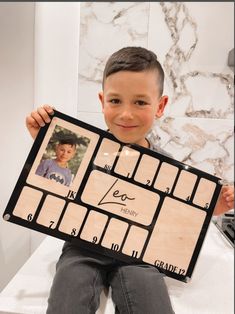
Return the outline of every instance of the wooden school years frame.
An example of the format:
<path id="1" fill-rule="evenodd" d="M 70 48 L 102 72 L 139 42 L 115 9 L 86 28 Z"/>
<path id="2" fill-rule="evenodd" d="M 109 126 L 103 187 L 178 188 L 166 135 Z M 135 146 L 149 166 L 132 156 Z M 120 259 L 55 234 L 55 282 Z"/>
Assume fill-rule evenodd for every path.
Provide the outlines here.
<path id="1" fill-rule="evenodd" d="M 4 220 L 56 237 L 74 243 L 74 244 L 123 261 L 129 263 L 146 263 L 156 267 L 168 276 L 187 283 L 192 276 L 221 188 L 220 178 L 214 176 L 166 156 L 138 145 L 121 143 L 116 139 L 110 133 L 59 112 L 55 112 L 50 123 L 41 128 L 28 156 L 3 215 Z M 57 144 L 72 138 L 74 144 L 68 145 L 74 148 L 73 156 L 68 162 L 67 167 L 61 170 L 55 163 Z M 44 169 L 45 173 L 38 171 Z"/>

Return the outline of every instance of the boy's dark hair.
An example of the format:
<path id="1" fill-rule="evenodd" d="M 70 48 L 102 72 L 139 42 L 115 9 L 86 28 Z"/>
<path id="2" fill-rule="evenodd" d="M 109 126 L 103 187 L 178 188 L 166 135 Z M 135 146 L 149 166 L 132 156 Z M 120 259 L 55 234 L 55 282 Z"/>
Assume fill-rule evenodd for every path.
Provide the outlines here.
<path id="1" fill-rule="evenodd" d="M 159 86 L 159 92 L 161 97 L 163 92 L 164 82 L 164 72 L 161 65 L 158 61 L 155 53 L 142 47 L 126 47 L 117 51 L 111 55 L 107 61 L 104 71 L 103 76 L 103 89 L 104 87 L 104 83 L 108 76 L 117 72 L 122 71 L 129 71 L 138 72 L 151 70 L 155 70 L 158 75 L 158 80 L 157 82 Z"/>
<path id="2" fill-rule="evenodd" d="M 65 135 L 61 138 L 59 138 L 58 143 L 64 145 L 62 144 L 67 144 L 72 146 L 76 146 L 77 142 L 77 140 L 76 136 L 66 135 Z"/>

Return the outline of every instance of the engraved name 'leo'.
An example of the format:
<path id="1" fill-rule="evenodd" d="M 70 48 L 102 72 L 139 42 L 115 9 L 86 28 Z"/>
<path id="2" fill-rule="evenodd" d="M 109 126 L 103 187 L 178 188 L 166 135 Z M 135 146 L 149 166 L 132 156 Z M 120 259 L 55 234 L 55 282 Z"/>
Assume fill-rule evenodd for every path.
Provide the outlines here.
<path id="1" fill-rule="evenodd" d="M 129 201 L 135 200 L 135 198 L 129 196 L 125 193 L 120 192 L 115 186 L 117 185 L 118 179 L 115 180 L 115 181 L 104 195 L 98 203 L 98 205 L 110 204 L 114 204 L 123 206 L 127 206 L 126 202 Z"/>

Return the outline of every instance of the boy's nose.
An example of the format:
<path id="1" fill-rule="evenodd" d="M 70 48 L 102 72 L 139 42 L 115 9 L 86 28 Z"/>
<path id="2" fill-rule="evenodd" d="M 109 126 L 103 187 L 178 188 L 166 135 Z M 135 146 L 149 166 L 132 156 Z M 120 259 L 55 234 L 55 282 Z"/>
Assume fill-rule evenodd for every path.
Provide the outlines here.
<path id="1" fill-rule="evenodd" d="M 120 114 L 120 116 L 121 118 L 126 120 L 133 119 L 133 111 L 129 106 L 125 106 L 127 107 L 122 108 L 122 110 Z"/>

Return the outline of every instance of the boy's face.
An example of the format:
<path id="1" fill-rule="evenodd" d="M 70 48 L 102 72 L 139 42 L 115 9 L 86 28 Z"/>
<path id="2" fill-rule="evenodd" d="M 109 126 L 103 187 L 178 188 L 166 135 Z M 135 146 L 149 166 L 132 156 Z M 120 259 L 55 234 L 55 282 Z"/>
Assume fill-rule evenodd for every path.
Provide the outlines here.
<path id="1" fill-rule="evenodd" d="M 58 144 L 56 147 L 56 159 L 57 161 L 62 163 L 66 163 L 75 156 L 76 149 L 75 145 L 67 144 Z"/>
<path id="2" fill-rule="evenodd" d="M 132 72 L 130 71 L 121 71 L 108 76 L 104 84 L 104 88 L 103 92 L 99 93 L 99 97 L 102 104 L 102 109 L 106 123 L 111 133 L 119 140 L 125 143 L 133 143 L 147 147 L 147 143 L 145 137 L 150 130 L 156 117 L 161 117 L 168 99 L 167 96 L 160 97 L 157 82 L 157 75 L 155 71 Z"/>

